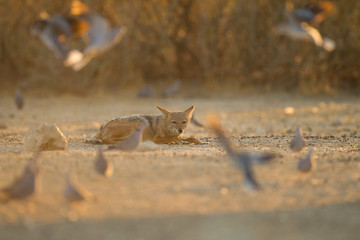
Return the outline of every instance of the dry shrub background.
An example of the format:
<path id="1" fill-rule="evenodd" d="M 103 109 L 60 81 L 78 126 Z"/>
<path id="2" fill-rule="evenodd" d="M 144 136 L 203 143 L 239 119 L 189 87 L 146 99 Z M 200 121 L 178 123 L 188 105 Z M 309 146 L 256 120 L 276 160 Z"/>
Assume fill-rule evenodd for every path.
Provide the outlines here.
<path id="1" fill-rule="evenodd" d="M 285 1 L 273 0 L 136 0 L 89 0 L 84 2 L 109 19 L 112 26 L 123 25 L 129 29 L 123 41 L 111 51 L 94 60 L 85 68 L 79 72 L 75 72 L 62 66 L 61 62 L 37 39 L 30 35 L 30 26 L 40 12 L 46 10 L 50 15 L 67 13 L 71 0 L 0 0 L 0 73 L 0 84 L 4 90 L 22 84 L 32 87 L 39 87 L 60 91 L 72 89 L 83 90 L 132 87 L 147 83 L 157 83 L 179 78 L 185 83 L 203 86 L 208 90 L 225 89 L 239 90 L 251 88 L 262 91 L 281 90 L 291 90 L 309 93 L 359 89 L 360 83 L 360 0 L 332 1 L 337 7 L 336 13 L 319 26 L 320 32 L 336 41 L 337 49 L 330 54 L 310 43 L 295 42 L 283 37 L 275 36 L 272 32 L 273 27 L 284 19 L 283 12 Z M 299 1 L 294 1 L 295 7 L 303 6 L 310 1 Z"/>

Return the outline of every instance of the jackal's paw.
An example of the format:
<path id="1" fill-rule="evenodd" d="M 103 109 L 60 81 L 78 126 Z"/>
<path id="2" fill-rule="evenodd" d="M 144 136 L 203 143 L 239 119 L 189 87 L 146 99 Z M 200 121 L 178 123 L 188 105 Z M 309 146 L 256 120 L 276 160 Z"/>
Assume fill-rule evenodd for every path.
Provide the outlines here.
<path id="1" fill-rule="evenodd" d="M 184 141 L 182 142 L 192 143 L 197 145 L 201 145 L 204 143 L 199 140 L 193 137 L 188 137 L 190 138 L 185 138 L 181 139 Z"/>

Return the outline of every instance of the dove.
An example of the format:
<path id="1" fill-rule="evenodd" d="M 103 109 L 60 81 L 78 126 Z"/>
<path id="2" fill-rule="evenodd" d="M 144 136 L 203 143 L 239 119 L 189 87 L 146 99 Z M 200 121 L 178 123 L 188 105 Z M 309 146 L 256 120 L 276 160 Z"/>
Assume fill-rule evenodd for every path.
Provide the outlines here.
<path id="1" fill-rule="evenodd" d="M 90 192 L 79 185 L 77 177 L 75 173 L 73 172 L 67 174 L 65 188 L 63 193 L 65 198 L 71 203 L 84 201 L 89 199 L 93 196 Z"/>
<path id="2" fill-rule="evenodd" d="M 137 97 L 140 98 L 150 98 L 154 96 L 154 91 L 152 87 L 148 85 L 145 86 L 141 89 L 140 90 L 137 94 Z"/>
<path id="3" fill-rule="evenodd" d="M 144 130 L 147 125 L 145 124 L 140 124 L 135 130 L 132 134 L 123 140 L 117 143 L 118 144 L 110 145 L 108 148 L 108 150 L 112 150 L 114 149 L 129 152 L 134 151 L 140 144 L 142 140 L 142 134 Z"/>
<path id="4" fill-rule="evenodd" d="M 167 98 L 168 97 L 170 97 L 177 93 L 179 91 L 181 83 L 181 81 L 177 79 L 175 79 L 172 85 L 163 91 L 163 96 Z"/>
<path id="5" fill-rule="evenodd" d="M 296 130 L 295 136 L 293 138 L 290 143 L 290 149 L 294 152 L 300 152 L 305 146 L 305 141 L 303 137 L 302 136 L 301 132 L 300 127 L 297 127 Z"/>
<path id="6" fill-rule="evenodd" d="M 67 66 L 72 65 L 79 62 L 83 59 L 83 54 L 79 51 L 71 48 L 67 45 L 65 41 L 75 35 L 80 35 L 85 33 L 87 26 L 85 22 L 72 18 L 57 15 L 51 18 L 47 13 L 42 13 L 39 18 L 33 24 L 31 28 L 31 34 L 38 37 L 55 55 L 58 58 L 64 61 L 64 65 Z"/>
<path id="7" fill-rule="evenodd" d="M 304 158 L 300 158 L 297 166 L 297 170 L 301 173 L 306 173 L 310 172 L 310 171 L 315 169 L 316 165 L 315 158 L 314 160 L 313 153 L 313 149 L 310 149 L 306 157 Z"/>
<path id="8" fill-rule="evenodd" d="M 244 181 L 243 186 L 245 190 L 250 191 L 257 191 L 260 187 L 255 178 L 252 168 L 252 163 L 261 163 L 259 164 L 265 163 L 273 159 L 275 156 L 274 154 L 266 152 L 256 152 L 236 151 L 232 146 L 230 139 L 226 137 L 225 133 L 216 116 L 210 115 L 208 118 L 208 125 L 210 130 L 213 131 L 220 141 L 225 150 L 239 169 L 243 171 L 244 177 Z"/>
<path id="9" fill-rule="evenodd" d="M 235 154 L 234 154 L 232 158 L 237 165 L 239 169 L 242 169 L 244 173 L 245 177 L 245 181 L 243 184 L 245 189 L 249 191 L 251 191 L 258 190 L 260 187 L 255 178 L 252 169 L 252 164 L 254 163 L 258 163 L 262 164 L 267 162 L 273 159 L 275 156 L 274 154 L 265 152 L 264 153 L 254 152 L 239 152 Z"/>
<path id="10" fill-rule="evenodd" d="M 85 35 L 88 43 L 83 51 L 83 58 L 79 61 L 74 64 L 69 63 L 67 65 L 72 67 L 76 72 L 80 70 L 90 62 L 93 58 L 98 56 L 107 51 L 119 43 L 127 31 L 127 28 L 118 26 L 111 29 L 108 20 L 101 15 L 92 10 L 85 4 L 80 1 L 76 0 L 71 3 L 71 15 L 85 22 L 88 26 L 88 28 Z"/>
<path id="11" fill-rule="evenodd" d="M 285 10 L 285 14 L 287 21 L 276 26 L 275 33 L 279 35 L 285 35 L 295 40 L 312 41 L 316 46 L 321 47 L 325 50 L 330 52 L 336 49 L 336 43 L 332 40 L 328 38 L 323 38 L 319 31 L 315 27 L 311 26 L 308 22 L 304 21 L 299 21 L 292 8 L 288 3 Z"/>
<path id="12" fill-rule="evenodd" d="M 16 106 L 20 111 L 23 108 L 24 104 L 24 99 L 22 93 L 21 88 L 17 88 L 15 95 L 14 100 Z"/>
<path id="13" fill-rule="evenodd" d="M 127 31 L 126 27 L 120 27 L 111 28 L 108 20 L 101 15 L 92 10 L 84 3 L 78 0 L 74 0 L 71 4 L 69 16 L 64 16 L 56 15 L 52 17 L 45 13 L 40 14 L 40 18 L 35 21 L 31 28 L 31 33 L 39 38 L 49 49 L 53 51 L 56 57 L 62 59 L 65 66 L 70 67 L 75 71 L 79 71 L 89 63 L 94 58 L 109 50 L 119 42 Z M 79 35 L 88 43 L 82 51 L 70 48 L 68 41 Z"/>
<path id="14" fill-rule="evenodd" d="M 95 171 L 99 174 L 109 178 L 110 177 L 112 176 L 113 172 L 113 167 L 112 163 L 105 158 L 104 155 L 102 147 L 99 146 L 95 162 Z"/>
<path id="15" fill-rule="evenodd" d="M 40 186 L 39 179 L 39 175 L 38 158 L 40 154 L 41 153 L 36 153 L 33 158 L 30 159 L 28 164 L 25 168 L 21 176 L 14 181 L 11 185 L 3 189 L 0 191 L 7 195 L 8 199 L 24 199 L 31 196 L 32 195 L 38 190 Z"/>

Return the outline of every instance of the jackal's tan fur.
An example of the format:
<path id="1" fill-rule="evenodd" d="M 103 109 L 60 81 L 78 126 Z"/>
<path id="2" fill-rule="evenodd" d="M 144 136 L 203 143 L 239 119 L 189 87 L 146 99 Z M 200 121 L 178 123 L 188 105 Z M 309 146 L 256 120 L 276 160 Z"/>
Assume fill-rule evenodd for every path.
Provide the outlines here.
<path id="1" fill-rule="evenodd" d="M 136 129 L 142 124 L 146 124 L 146 127 L 143 132 L 143 141 L 151 140 L 155 143 L 176 143 L 180 144 L 186 142 L 197 144 L 201 144 L 202 142 L 193 137 L 187 138 L 181 138 L 181 135 L 188 126 L 194 110 L 194 106 L 192 106 L 188 109 L 182 112 L 169 111 L 158 106 L 156 107 L 161 111 L 162 115 L 134 115 L 122 117 L 112 120 L 101 126 L 99 132 L 92 137 L 92 140 L 107 144 L 113 144 L 126 138 Z"/>

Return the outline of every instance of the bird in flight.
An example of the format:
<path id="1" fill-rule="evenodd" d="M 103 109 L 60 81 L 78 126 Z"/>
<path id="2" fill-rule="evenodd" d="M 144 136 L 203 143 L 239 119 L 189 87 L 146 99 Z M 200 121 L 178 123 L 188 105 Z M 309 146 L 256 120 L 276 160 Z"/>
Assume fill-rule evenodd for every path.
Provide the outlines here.
<path id="1" fill-rule="evenodd" d="M 320 2 L 317 4 L 310 5 L 304 8 L 294 10 L 293 4 L 289 2 L 286 3 L 285 13 L 286 21 L 277 25 L 275 29 L 275 33 L 280 35 L 284 35 L 295 40 L 311 41 L 317 46 L 322 48 L 327 51 L 333 51 L 336 47 L 336 43 L 331 39 L 322 36 L 318 30 L 315 26 L 322 22 L 325 18 L 333 13 L 335 8 L 333 4 L 329 2 Z"/>
<path id="2" fill-rule="evenodd" d="M 253 172 L 252 167 L 253 163 L 260 163 L 260 164 L 268 162 L 276 156 L 272 153 L 268 152 L 256 152 L 238 151 L 232 147 L 232 143 L 229 138 L 225 134 L 225 132 L 220 123 L 218 119 L 215 115 L 210 115 L 208 118 L 208 127 L 211 131 L 215 133 L 223 147 L 238 168 L 239 170 L 243 171 L 244 176 L 244 180 L 243 185 L 244 189 L 248 191 L 254 191 L 259 189 L 260 187 L 257 181 Z"/>
<path id="3" fill-rule="evenodd" d="M 31 33 L 39 38 L 49 49 L 53 51 L 56 57 L 62 60 L 64 65 L 71 68 L 76 71 L 80 70 L 84 67 L 95 57 L 99 56 L 113 47 L 119 42 L 127 31 L 126 27 L 116 26 L 118 27 L 111 28 L 107 19 L 100 14 L 90 9 L 90 7 L 78 0 L 73 0 L 70 9 L 70 14 L 65 16 L 60 15 L 56 15 L 52 17 L 45 13 L 40 14 L 40 17 L 34 23 L 31 28 Z M 86 45 L 82 51 L 71 48 L 69 41 L 74 38 L 80 36 L 85 40 Z"/>

